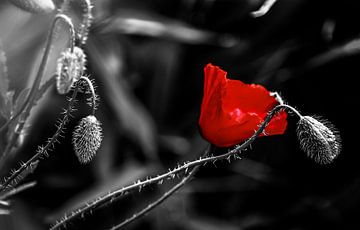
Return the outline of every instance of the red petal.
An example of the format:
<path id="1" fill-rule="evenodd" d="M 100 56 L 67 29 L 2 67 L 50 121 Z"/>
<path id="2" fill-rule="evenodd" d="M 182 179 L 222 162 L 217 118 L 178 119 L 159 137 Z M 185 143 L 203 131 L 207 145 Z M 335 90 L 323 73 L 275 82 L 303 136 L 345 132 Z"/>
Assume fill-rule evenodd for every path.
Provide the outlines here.
<path id="1" fill-rule="evenodd" d="M 271 119 L 265 130 L 265 135 L 279 135 L 284 133 L 287 127 L 287 114 L 285 111 L 281 111 Z"/>
<path id="2" fill-rule="evenodd" d="M 214 95 L 215 94 L 221 94 L 222 89 L 225 88 L 226 81 L 226 77 L 227 73 L 218 67 L 211 64 L 207 64 L 207 65 L 204 69 L 205 76 L 204 83 L 204 96 L 203 103 L 207 104 Z M 222 98 L 217 98 L 220 99 Z"/>
<path id="3" fill-rule="evenodd" d="M 215 66 L 208 64 L 205 68 L 204 92 L 199 123 L 202 135 L 210 142 L 215 145 L 221 147 L 228 147 L 244 141 L 253 135 L 265 118 L 268 112 L 278 104 L 278 103 L 263 86 L 253 84 L 249 85 L 237 80 L 232 80 L 226 79 L 226 72 Z M 288 115 L 283 111 L 275 115 L 272 119 L 261 136 L 266 135 L 272 135 L 283 134 L 287 125 L 286 116 Z"/>
<path id="4" fill-rule="evenodd" d="M 215 144 L 216 146 L 223 147 L 229 147 L 242 142 L 252 136 L 255 133 L 257 125 L 261 123 L 261 119 L 257 116 L 244 113 L 242 118 L 240 122 L 234 122 L 234 120 L 224 120 L 218 123 L 222 124 L 222 126 L 215 134 L 213 139 L 211 143 Z"/>
<path id="5" fill-rule="evenodd" d="M 227 80 L 227 88 L 225 97 L 223 101 L 223 106 L 224 110 L 232 110 L 235 108 L 241 108 L 242 111 L 260 114 L 266 113 L 278 103 L 274 97 L 270 96 L 270 92 L 266 90 L 263 86 L 259 85 L 251 84 L 245 84 L 239 80 Z"/>
<path id="6" fill-rule="evenodd" d="M 226 72 L 222 70 L 218 67 L 211 65 L 213 64 L 208 64 L 204 69 L 205 74 L 204 83 L 204 93 L 201 107 L 200 124 L 204 119 L 204 115 L 208 121 L 213 118 L 217 119 L 216 118 L 221 115 L 222 111 L 222 98 L 225 93 L 226 83 Z"/>

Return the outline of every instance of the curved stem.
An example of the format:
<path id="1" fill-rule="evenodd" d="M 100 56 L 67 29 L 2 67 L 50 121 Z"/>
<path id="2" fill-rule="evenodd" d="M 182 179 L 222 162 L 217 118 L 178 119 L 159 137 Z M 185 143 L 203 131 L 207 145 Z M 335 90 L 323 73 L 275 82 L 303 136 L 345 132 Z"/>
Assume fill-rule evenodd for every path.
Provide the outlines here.
<path id="1" fill-rule="evenodd" d="M 37 76 L 34 82 L 31 90 L 29 95 L 27 99 L 23 104 L 21 108 L 17 114 L 16 114 L 0 128 L 0 133 L 12 122 L 19 117 L 36 92 L 39 85 L 44 74 L 46 65 L 48 60 L 51 48 L 51 45 L 55 36 L 54 35 L 55 25 L 56 27 L 57 22 L 61 19 L 68 24 L 70 31 L 70 49 L 73 51 L 75 44 L 75 30 L 71 20 L 68 16 L 61 14 L 57 14 L 59 15 L 56 15 L 51 27 L 51 31 L 48 37 L 44 55 L 41 63 L 39 69 Z"/>
<path id="2" fill-rule="evenodd" d="M 298 110 L 291 106 L 286 104 L 282 104 L 281 106 L 285 109 L 286 109 L 292 112 L 297 116 L 300 118 L 301 118 L 303 117 Z"/>
<path id="3" fill-rule="evenodd" d="M 96 96 L 95 91 L 93 85 L 91 81 L 88 77 L 82 76 L 81 75 L 80 80 L 84 80 L 87 84 L 89 88 L 92 95 L 92 115 L 96 114 L 95 113 L 96 107 Z"/>
<path id="4" fill-rule="evenodd" d="M 55 28 L 57 23 L 62 20 L 68 24 L 71 29 L 71 43 L 70 45 L 72 49 L 74 48 L 75 38 L 74 26 L 73 25 L 70 18 L 67 16 L 62 14 L 58 14 L 53 21 L 49 35 L 47 41 L 44 54 L 40 64 L 38 72 L 31 89 L 29 95 L 27 99 L 19 110 L 17 114 L 12 117 L 8 122 L 1 127 L 0 132 L 4 131 L 9 124 L 17 119 L 22 114 L 18 122 L 17 129 L 13 134 L 12 132 L 10 140 L 8 143 L 0 159 L 0 162 L 4 161 L 14 145 L 19 135 L 25 124 L 26 120 L 29 115 L 32 108 L 34 104 L 38 89 L 42 79 L 45 73 L 47 64 L 49 59 L 52 44 L 55 37 Z"/>
<path id="5" fill-rule="evenodd" d="M 92 15 L 92 11 L 93 5 L 92 5 L 90 0 L 80 0 L 81 4 L 80 2 L 83 12 L 82 17 L 78 31 L 79 46 L 84 45 L 86 42 L 88 35 L 89 28 L 92 22 L 93 17 Z M 67 10 L 69 6 L 71 0 L 64 0 L 59 11 L 61 13 L 65 13 Z"/>
<path id="6" fill-rule="evenodd" d="M 36 103 L 44 94 L 56 81 L 56 75 L 53 75 L 51 78 L 41 85 L 36 95 L 36 97 L 34 102 Z M 15 119 L 22 113 L 20 112 L 19 112 L 14 116 L 13 116 L 11 120 L 7 121 L 5 125 L 1 127 L 1 129 L 0 134 L 2 130 L 3 132 L 3 128 L 5 128 Z M 1 165 L 1 161 L 0 164 Z M 1 169 L 1 166 L 0 167 Z"/>
<path id="7" fill-rule="evenodd" d="M 57 129 L 54 135 L 49 139 L 48 140 L 45 146 L 40 146 L 39 149 L 36 154 L 32 157 L 26 162 L 24 163 L 7 178 L 6 178 L 4 183 L 0 186 L 0 191 L 4 191 L 15 179 L 17 179 L 20 174 L 29 167 L 31 167 L 32 163 L 33 163 L 39 160 L 44 156 L 48 155 L 48 151 L 52 148 L 57 141 L 58 143 L 58 137 L 60 137 L 66 124 L 67 124 L 71 116 L 71 113 L 74 109 L 74 105 L 76 101 L 76 97 L 79 89 L 79 85 L 77 85 L 77 86 L 74 90 L 72 96 L 69 100 L 68 108 L 64 111 L 64 115 L 61 121 L 57 126 Z"/>
<path id="8" fill-rule="evenodd" d="M 75 29 L 72 22 L 70 18 L 66 16 L 66 17 L 63 18 L 63 19 L 68 22 L 66 23 L 69 25 L 70 37 L 70 41 L 69 43 L 71 52 L 73 53 L 74 52 L 75 42 L 76 36 Z"/>
<path id="9" fill-rule="evenodd" d="M 171 179 L 175 177 L 178 172 L 184 171 L 186 172 L 190 169 L 199 165 L 203 165 L 209 162 L 214 162 L 218 160 L 230 159 L 231 156 L 237 156 L 237 154 L 249 147 L 264 130 L 274 115 L 278 112 L 283 109 L 288 109 L 296 111 L 293 107 L 285 105 L 279 105 L 275 107 L 270 111 L 264 121 L 259 127 L 257 131 L 246 141 L 242 144 L 237 146 L 233 149 L 222 155 L 216 156 L 201 157 L 197 160 L 185 163 L 166 173 L 159 175 L 155 177 L 144 180 L 128 186 L 111 191 L 99 197 L 95 200 L 89 203 L 67 215 L 50 228 L 51 230 L 58 229 L 75 219 L 81 217 L 90 212 L 96 208 L 108 202 L 112 202 L 122 195 L 126 194 L 128 192 L 133 190 L 138 189 L 151 184 L 156 183 L 165 179 Z"/>
<path id="10" fill-rule="evenodd" d="M 251 12 L 251 15 L 255 18 L 263 16 L 267 13 L 269 12 L 269 11 L 276 2 L 278 0 L 265 0 L 261 7 L 258 10 Z"/>
<path id="11" fill-rule="evenodd" d="M 195 173 L 199 170 L 200 166 L 201 165 L 198 165 L 192 169 L 181 181 L 166 192 L 158 199 L 139 212 L 135 214 L 121 223 L 117 225 L 112 227 L 111 230 L 115 230 L 120 229 L 124 227 L 139 218 L 143 216 L 152 210 L 163 202 L 178 190 L 190 180 Z"/>

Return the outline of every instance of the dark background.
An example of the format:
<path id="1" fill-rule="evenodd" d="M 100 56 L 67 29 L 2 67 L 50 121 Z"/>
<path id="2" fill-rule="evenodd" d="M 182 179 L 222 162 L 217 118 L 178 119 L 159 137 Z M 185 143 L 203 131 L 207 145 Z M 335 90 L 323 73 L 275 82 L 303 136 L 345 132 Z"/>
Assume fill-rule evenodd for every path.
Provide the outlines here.
<path id="1" fill-rule="evenodd" d="M 249 83 L 260 83 L 272 91 L 278 91 L 289 104 L 297 108 L 305 115 L 319 115 L 332 122 L 340 132 L 343 147 L 342 152 L 332 165 L 317 165 L 300 150 L 295 131 L 297 119 L 289 117 L 289 126 L 284 136 L 260 137 L 244 155 L 244 159 L 231 162 L 224 161 L 202 167 L 193 180 L 150 214 L 128 226 L 128 229 L 182 229 L 186 230 L 239 229 L 356 229 L 360 227 L 358 219 L 360 204 L 359 160 L 357 141 L 359 127 L 357 112 L 359 105 L 356 80 L 359 76 L 360 46 L 359 34 L 360 4 L 357 0 L 335 1 L 279 0 L 266 16 L 254 18 L 249 14 L 261 6 L 261 0 L 136 0 L 97 0 L 94 5 L 95 18 L 85 50 L 88 57 L 88 74 L 95 79 L 98 93 L 101 99 L 97 117 L 103 124 L 104 141 L 95 159 L 85 167 L 78 162 L 71 145 L 71 132 L 80 119 L 90 113 L 90 109 L 85 103 L 85 96 L 79 96 L 78 110 L 69 125 L 65 137 L 48 158 L 41 161 L 36 171 L 26 181 L 37 181 L 37 186 L 19 195 L 12 201 L 12 216 L 0 216 L 0 229 L 44 229 L 67 212 L 111 189 L 129 184 L 136 180 L 162 173 L 182 162 L 197 158 L 208 144 L 200 136 L 197 124 L 202 94 L 203 78 L 203 67 L 210 62 L 228 71 L 229 77 Z M 31 15 L 14 8 L 6 0 L 0 3 L 0 36 L 7 54 L 11 87 L 17 92 L 31 83 L 31 71 L 45 40 L 53 15 Z M 107 229 L 130 216 L 166 191 L 174 182 L 168 181 L 162 185 L 148 187 L 140 192 L 133 192 L 117 202 L 94 211 L 92 215 L 69 225 L 67 229 Z M 28 134 L 17 160 L 27 160 L 35 151 L 55 130 L 54 124 L 67 100 L 53 88 L 34 110 Z M 65 32 L 59 35 L 49 72 L 54 71 L 55 62 L 66 38 Z M 68 13 L 75 19 L 80 16 L 80 7 L 73 3 L 74 11 Z"/>

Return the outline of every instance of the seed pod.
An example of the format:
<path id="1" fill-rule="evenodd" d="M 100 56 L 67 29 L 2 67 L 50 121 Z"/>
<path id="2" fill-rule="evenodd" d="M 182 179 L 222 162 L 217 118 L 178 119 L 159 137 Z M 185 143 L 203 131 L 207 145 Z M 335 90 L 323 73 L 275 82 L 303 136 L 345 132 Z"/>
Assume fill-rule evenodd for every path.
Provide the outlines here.
<path id="1" fill-rule="evenodd" d="M 33 13 L 47 13 L 52 12 L 55 8 L 55 6 L 52 0 L 11 0 L 12 3 L 16 6 L 25 11 Z"/>
<path id="2" fill-rule="evenodd" d="M 90 115 L 84 118 L 83 118 L 75 129 L 73 133 L 72 141 L 76 155 L 79 159 L 80 163 L 85 164 L 91 161 L 96 154 L 96 152 L 99 148 L 102 140 L 102 135 L 101 124 L 94 115 Z"/>
<path id="3" fill-rule="evenodd" d="M 341 140 L 336 130 L 332 124 L 327 121 L 320 119 L 316 119 L 310 116 L 302 116 L 297 125 L 297 134 L 302 150 L 306 152 L 307 156 L 312 159 L 316 162 L 320 164 L 328 164 L 332 162 L 339 154 L 341 150 Z"/>
<path id="4" fill-rule="evenodd" d="M 59 94 L 64 94 L 68 93 L 75 82 L 79 80 L 84 71 L 85 71 L 86 57 L 82 49 L 78 47 L 74 47 L 73 53 L 70 48 L 63 52 L 62 52 L 57 64 L 56 87 Z"/>

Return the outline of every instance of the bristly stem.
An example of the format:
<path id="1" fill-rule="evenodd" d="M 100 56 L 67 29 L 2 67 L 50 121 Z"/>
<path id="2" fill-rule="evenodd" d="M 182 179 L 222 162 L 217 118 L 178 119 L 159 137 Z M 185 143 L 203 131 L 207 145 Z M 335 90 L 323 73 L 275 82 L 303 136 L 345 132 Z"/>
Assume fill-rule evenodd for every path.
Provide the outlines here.
<path id="1" fill-rule="evenodd" d="M 87 204 L 68 214 L 51 227 L 51 230 L 59 229 L 69 223 L 73 220 L 77 218 L 82 217 L 89 213 L 96 208 L 106 203 L 112 202 L 121 196 L 129 192 L 130 191 L 144 187 L 148 185 L 163 181 L 165 179 L 170 179 L 175 178 L 176 174 L 183 171 L 187 173 L 188 170 L 199 165 L 204 165 L 209 162 L 215 163 L 216 161 L 225 159 L 229 160 L 233 156 L 236 158 L 241 158 L 237 155 L 242 151 L 247 149 L 256 139 L 264 130 L 272 118 L 278 111 L 285 109 L 293 111 L 296 111 L 296 115 L 300 114 L 296 109 L 290 106 L 286 105 L 277 105 L 273 110 L 269 112 L 267 116 L 259 127 L 257 131 L 250 138 L 240 145 L 237 146 L 233 149 L 222 155 L 215 156 L 201 157 L 197 160 L 185 163 L 166 173 L 157 176 L 152 178 L 147 179 L 143 181 L 139 181 L 134 184 L 122 188 L 116 189 L 105 194 L 99 197 L 93 201 Z"/>
<path id="2" fill-rule="evenodd" d="M 14 127 L 17 127 L 14 133 L 12 133 L 9 141 L 6 146 L 5 150 L 0 159 L 0 162 L 4 162 L 7 156 L 11 150 L 20 134 L 22 130 L 34 104 L 41 81 L 44 76 L 49 58 L 54 38 L 55 38 L 55 29 L 58 22 L 62 20 L 70 27 L 71 35 L 70 42 L 70 46 L 73 50 L 75 42 L 75 32 L 73 24 L 71 20 L 67 15 L 59 14 L 55 16 L 52 24 L 50 32 L 48 36 L 44 54 L 41 61 L 38 72 L 31 89 L 29 95 L 27 99 L 23 104 L 18 113 L 11 118 L 2 128 L 1 126 L 0 132 L 7 129 L 6 128 L 9 124 L 14 121 L 21 115 L 17 125 Z"/>
<path id="3" fill-rule="evenodd" d="M 124 227 L 137 219 L 138 219 L 146 214 L 152 210 L 163 202 L 188 182 L 192 177 L 199 169 L 201 165 L 197 165 L 187 174 L 189 175 L 184 176 L 181 181 L 174 186 L 166 192 L 159 198 L 153 202 L 148 205 L 148 206 L 137 213 L 136 213 L 131 217 L 127 219 L 119 224 L 112 227 L 111 230 L 115 230 L 120 229 Z M 210 144 L 202 157 L 206 157 L 209 153 L 210 149 Z"/>
<path id="4" fill-rule="evenodd" d="M 36 184 L 36 182 L 31 182 L 24 184 L 12 189 L 4 194 L 3 193 L 0 197 L 0 200 L 6 200 L 10 197 L 12 197 L 17 194 L 23 191 L 31 188 L 35 186 Z"/>
<path id="5" fill-rule="evenodd" d="M 286 104 L 284 104 L 280 105 L 284 108 L 282 109 L 286 109 L 291 112 L 292 112 L 297 116 L 300 118 L 303 117 L 298 110 L 291 106 Z"/>
<path id="6" fill-rule="evenodd" d="M 198 165 L 192 169 L 188 174 L 188 175 L 184 177 L 181 181 L 169 190 L 166 192 L 158 199 L 139 212 L 135 214 L 121 223 L 117 225 L 112 227 L 111 230 L 115 230 L 120 229 L 124 227 L 139 218 L 143 216 L 152 210 L 163 202 L 178 190 L 188 182 L 192 177 L 199 169 L 201 165 Z"/>
<path id="7" fill-rule="evenodd" d="M 92 104 L 91 102 L 92 110 L 92 115 L 95 115 L 96 105 L 96 97 L 97 97 L 95 93 L 94 87 L 91 81 L 88 77 L 82 76 L 81 75 L 80 80 L 84 80 L 87 84 L 90 90 L 90 92 L 92 95 Z"/>
<path id="8" fill-rule="evenodd" d="M 6 178 L 4 183 L 0 186 L 0 192 L 1 192 L 8 188 L 9 185 L 25 170 L 32 165 L 32 163 L 37 161 L 41 159 L 41 157 L 46 156 L 48 155 L 48 151 L 51 151 L 56 142 L 58 142 L 58 139 L 64 131 L 63 131 L 65 126 L 68 122 L 70 120 L 71 114 L 74 110 L 74 106 L 76 102 L 76 97 L 79 90 L 79 83 L 75 88 L 73 92 L 72 96 L 69 100 L 68 108 L 63 112 L 64 115 L 57 126 L 57 129 L 54 135 L 50 138 L 48 140 L 45 146 L 39 146 L 37 153 L 26 162 L 24 163 L 7 178 Z"/>

